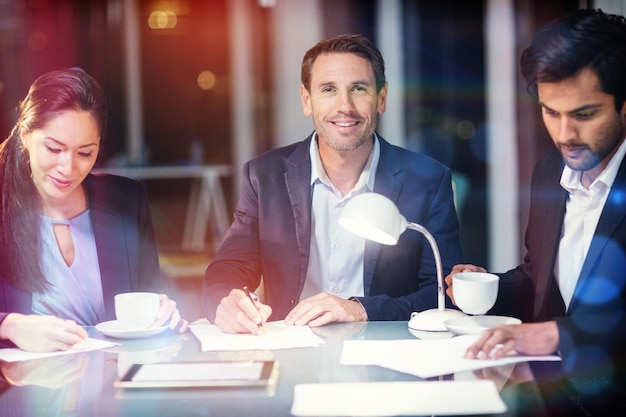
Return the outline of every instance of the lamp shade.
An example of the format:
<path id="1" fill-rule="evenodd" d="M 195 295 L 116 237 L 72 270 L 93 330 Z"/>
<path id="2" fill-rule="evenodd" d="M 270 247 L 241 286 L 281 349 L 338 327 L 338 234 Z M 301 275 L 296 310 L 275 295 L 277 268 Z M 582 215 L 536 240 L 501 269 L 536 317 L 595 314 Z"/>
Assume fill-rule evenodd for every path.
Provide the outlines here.
<path id="1" fill-rule="evenodd" d="M 340 225 L 355 234 L 370 240 L 387 245 L 395 245 L 399 237 L 407 228 L 407 221 L 392 201 L 383 195 L 375 193 L 364 193 L 356 196 L 348 201 L 342 211 L 338 221 Z"/>

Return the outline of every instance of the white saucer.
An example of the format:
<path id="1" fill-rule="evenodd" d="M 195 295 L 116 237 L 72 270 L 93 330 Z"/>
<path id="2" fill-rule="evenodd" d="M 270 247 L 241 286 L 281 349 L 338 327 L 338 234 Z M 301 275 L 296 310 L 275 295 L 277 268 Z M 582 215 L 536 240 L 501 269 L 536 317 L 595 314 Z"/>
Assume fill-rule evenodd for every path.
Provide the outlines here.
<path id="1" fill-rule="evenodd" d="M 158 328 L 142 329 L 130 329 L 123 327 L 117 320 L 113 320 L 100 323 L 96 325 L 96 329 L 106 335 L 115 338 L 134 339 L 150 337 L 161 333 L 166 330 L 169 326 L 163 326 Z"/>
<path id="2" fill-rule="evenodd" d="M 449 331 L 457 335 L 479 334 L 484 330 L 495 327 L 502 324 L 520 324 L 522 321 L 516 318 L 503 316 L 486 315 L 484 316 L 470 316 L 451 319 L 446 321 L 444 324 Z"/>
<path id="3" fill-rule="evenodd" d="M 409 332 L 414 336 L 419 339 L 423 340 L 442 339 L 446 339 L 451 338 L 456 335 L 449 331 L 430 331 L 416 330 L 409 327 Z"/>

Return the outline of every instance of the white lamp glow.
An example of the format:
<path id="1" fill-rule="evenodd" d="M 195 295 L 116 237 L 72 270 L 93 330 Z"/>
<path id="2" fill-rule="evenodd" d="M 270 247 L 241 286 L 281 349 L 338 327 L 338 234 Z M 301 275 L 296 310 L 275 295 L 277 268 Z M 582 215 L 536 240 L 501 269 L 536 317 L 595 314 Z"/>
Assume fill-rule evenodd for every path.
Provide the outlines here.
<path id="1" fill-rule="evenodd" d="M 407 221 L 392 201 L 383 195 L 375 193 L 363 193 L 354 197 L 347 202 L 338 221 L 341 226 L 362 237 L 387 245 L 395 245 L 400 235 L 408 228 L 422 233 L 430 244 L 435 259 L 438 288 L 438 308 L 412 313 L 408 324 L 411 329 L 426 331 L 448 331 L 443 322 L 452 318 L 466 316 L 461 311 L 445 308 L 445 296 L 443 282 L 443 274 L 440 253 L 434 237 L 421 225 Z"/>

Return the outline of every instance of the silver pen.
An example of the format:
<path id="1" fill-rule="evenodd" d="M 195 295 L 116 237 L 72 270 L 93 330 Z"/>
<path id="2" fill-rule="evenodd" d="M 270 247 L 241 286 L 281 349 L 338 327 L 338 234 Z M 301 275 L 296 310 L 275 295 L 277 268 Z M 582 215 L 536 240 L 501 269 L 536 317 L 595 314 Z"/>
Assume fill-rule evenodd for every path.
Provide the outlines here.
<path id="1" fill-rule="evenodd" d="M 59 317 L 59 315 L 57 311 L 48 303 L 42 298 L 40 297 L 39 296 L 38 301 L 48 312 L 49 314 L 54 316 Z"/>
<path id="2" fill-rule="evenodd" d="M 246 295 L 255 307 L 260 313 L 260 311 L 255 301 L 259 302 L 259 297 L 251 292 L 249 290 L 247 286 L 244 286 L 243 289 Z M 265 333 L 264 325 L 262 323 L 258 324 L 259 333 Z"/>

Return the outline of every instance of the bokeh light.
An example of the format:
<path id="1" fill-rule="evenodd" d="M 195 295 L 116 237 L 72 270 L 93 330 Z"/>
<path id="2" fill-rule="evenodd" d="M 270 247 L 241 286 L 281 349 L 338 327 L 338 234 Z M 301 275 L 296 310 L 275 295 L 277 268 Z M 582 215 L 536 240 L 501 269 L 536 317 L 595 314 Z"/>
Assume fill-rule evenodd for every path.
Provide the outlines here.
<path id="1" fill-rule="evenodd" d="M 176 27 L 177 23 L 177 17 L 175 13 L 171 11 L 167 10 L 156 10 L 151 12 L 148 20 L 148 24 L 151 29 L 159 30 L 166 29 L 172 29 Z"/>
<path id="2" fill-rule="evenodd" d="M 200 88 L 204 90 L 209 90 L 215 87 L 216 83 L 216 77 L 214 73 L 208 70 L 203 70 L 205 71 L 200 72 L 197 78 L 197 83 Z"/>
<path id="3" fill-rule="evenodd" d="M 456 126 L 456 132 L 457 136 L 463 139 L 468 140 L 472 139 L 475 135 L 476 129 L 473 122 L 469 120 L 463 120 L 458 122 Z"/>

